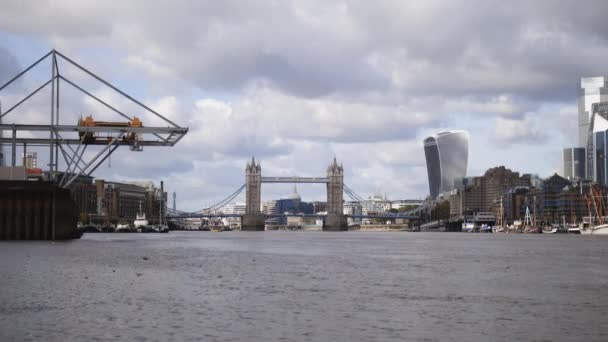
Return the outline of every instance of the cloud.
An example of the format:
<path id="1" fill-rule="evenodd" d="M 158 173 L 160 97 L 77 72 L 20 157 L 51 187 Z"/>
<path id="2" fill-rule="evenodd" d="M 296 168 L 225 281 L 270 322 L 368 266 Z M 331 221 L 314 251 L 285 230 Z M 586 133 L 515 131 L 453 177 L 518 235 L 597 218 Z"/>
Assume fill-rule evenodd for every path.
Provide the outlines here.
<path id="1" fill-rule="evenodd" d="M 13 77 L 17 75 L 19 71 L 18 63 L 15 57 L 7 48 L 0 46 L 0 86 L 4 85 L 7 82 Z"/>
<path id="2" fill-rule="evenodd" d="M 576 97 L 580 77 L 608 74 L 608 23 L 603 17 L 608 10 L 606 1 L 589 1 L 584 5 L 592 10 L 580 11 L 580 2 L 572 1 L 435 1 L 410 3 L 401 1 L 258 1 L 254 3 L 239 1 L 203 2 L 180 0 L 169 2 L 134 1 L 115 3 L 64 0 L 40 3 L 20 2 L 5 3 L 0 14 L 0 30 L 30 44 L 33 40 L 46 42 L 118 85 L 170 119 L 191 129 L 188 135 L 173 149 L 151 149 L 140 154 L 123 153 L 112 159 L 112 168 L 100 167 L 99 176 L 119 179 L 134 177 L 164 178 L 190 209 L 228 193 L 241 183 L 244 163 L 252 154 L 261 159 L 265 173 L 283 175 L 319 175 L 335 155 L 347 166 L 348 184 L 362 192 L 387 191 L 397 197 L 423 197 L 428 191 L 423 151 L 419 143 L 426 135 L 447 129 L 467 129 L 471 134 L 470 170 L 484 170 L 499 163 L 544 174 L 558 168 L 559 150 L 576 142 Z M 163 125 L 161 121 L 84 78 L 77 78 L 93 92 L 131 115 L 139 115 L 146 125 Z M 88 112 L 100 118 L 112 117 L 106 109 L 73 93 L 61 118 Z M 48 106 L 39 100 L 21 117 L 27 120 L 43 116 Z M 14 58 L 0 59 L 0 73 L 17 66 Z M 32 52 L 16 45 L 10 54 L 28 57 Z M 323 197 L 323 189 L 305 193 L 308 197 Z M 265 194 L 278 196 L 283 190 L 269 187 Z M 523 158 L 531 152 L 547 158 Z"/>
<path id="3" fill-rule="evenodd" d="M 497 146 L 502 148 L 514 144 L 521 144 L 542 143 L 547 140 L 547 133 L 534 120 L 529 117 L 527 117 L 521 120 L 504 118 L 498 117 L 495 121 L 494 129 L 492 137 Z"/>
<path id="4" fill-rule="evenodd" d="M 594 11 L 573 11 L 577 4 L 571 1 L 555 3 L 540 2 L 533 5 L 520 1 L 505 3 L 478 1 L 441 1 L 425 4 L 409 4 L 387 1 L 376 3 L 355 2 L 331 3 L 316 1 L 263 1 L 248 5 L 238 1 L 207 2 L 177 1 L 170 4 L 137 1 L 121 4 L 56 2 L 41 4 L 7 4 L 0 15 L 0 28 L 9 31 L 43 34 L 47 32 L 81 44 L 85 37 L 105 37 L 126 54 L 125 62 L 159 78 L 180 76 L 204 89 L 238 91 L 254 82 L 265 80 L 282 91 L 298 96 L 313 97 L 328 95 L 358 97 L 367 92 L 392 92 L 421 95 L 429 92 L 451 96 L 511 94 L 540 99 L 554 99 L 568 95 L 580 75 L 607 73 L 603 62 L 608 56 L 604 20 L 596 14 L 608 9 L 608 5 L 600 0 L 586 5 Z M 158 26 L 159 22 L 176 24 Z"/>

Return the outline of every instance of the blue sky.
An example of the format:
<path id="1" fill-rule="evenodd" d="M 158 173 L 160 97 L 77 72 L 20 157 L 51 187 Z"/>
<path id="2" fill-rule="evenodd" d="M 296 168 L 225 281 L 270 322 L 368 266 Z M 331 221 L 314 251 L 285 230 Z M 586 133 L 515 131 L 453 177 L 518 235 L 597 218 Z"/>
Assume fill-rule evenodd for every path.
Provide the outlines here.
<path id="1" fill-rule="evenodd" d="M 466 129 L 471 134 L 468 175 L 475 176 L 494 166 L 504 165 L 516 171 L 547 176 L 561 171 L 561 150 L 577 141 L 577 95 L 580 77 L 608 75 L 608 23 L 603 17 L 608 5 L 602 1 L 584 2 L 589 10 L 580 10 L 578 2 L 522 1 L 377 1 L 279 1 L 136 1 L 121 3 L 65 0 L 44 2 L 6 2 L 0 15 L 0 84 L 54 47 L 190 130 L 189 136 L 172 149 L 147 149 L 143 153 L 119 152 L 97 170 L 96 176 L 116 180 L 164 180 L 168 190 L 178 192 L 178 208 L 192 211 L 222 198 L 243 184 L 245 162 L 253 153 L 262 163 L 264 175 L 320 176 L 335 155 L 345 166 L 347 184 L 365 197 L 379 192 L 395 199 L 425 197 L 428 193 L 422 138 L 445 129 Z M 108 115 L 76 94 L 66 93 L 64 116 L 67 125 L 84 113 L 103 118 Z M 17 122 L 49 114 L 43 96 L 13 118 Z M 264 187 L 263 199 L 289 195 L 291 185 Z M 120 98 L 85 79 L 78 79 L 109 101 L 124 105 Z M 324 199 L 322 187 L 298 187 L 305 200 Z M 15 91 L 0 96 L 5 107 L 17 97 Z M 21 85 L 33 86 L 36 76 Z M 40 150 L 41 165 L 47 156 Z"/>

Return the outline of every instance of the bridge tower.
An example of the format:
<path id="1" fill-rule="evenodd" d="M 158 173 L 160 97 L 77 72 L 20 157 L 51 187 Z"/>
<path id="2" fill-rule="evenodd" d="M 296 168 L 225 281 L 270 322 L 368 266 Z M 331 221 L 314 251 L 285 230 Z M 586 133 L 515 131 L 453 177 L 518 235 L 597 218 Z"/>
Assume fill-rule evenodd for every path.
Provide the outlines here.
<path id="1" fill-rule="evenodd" d="M 256 164 L 255 158 L 253 156 L 251 162 L 248 162 L 246 166 L 246 206 L 245 215 L 242 216 L 241 227 L 242 231 L 263 231 L 265 228 L 265 219 L 260 210 L 261 204 L 261 166 L 259 162 Z"/>
<path id="2" fill-rule="evenodd" d="M 343 196 L 344 182 L 343 184 L 344 173 L 343 166 L 338 164 L 336 158 L 334 158 L 333 162 L 327 169 L 327 176 L 328 180 L 327 187 L 327 215 L 324 222 L 323 230 L 328 231 L 344 231 L 348 229 L 347 219 L 343 212 Z"/>

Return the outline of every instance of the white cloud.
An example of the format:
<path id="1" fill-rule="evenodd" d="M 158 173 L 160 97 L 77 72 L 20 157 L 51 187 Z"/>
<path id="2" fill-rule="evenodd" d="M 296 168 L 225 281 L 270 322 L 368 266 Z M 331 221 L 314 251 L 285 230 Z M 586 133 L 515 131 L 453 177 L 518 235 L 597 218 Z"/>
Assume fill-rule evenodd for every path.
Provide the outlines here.
<path id="1" fill-rule="evenodd" d="M 114 168 L 100 168 L 99 176 L 120 178 L 146 177 L 167 179 L 167 187 L 177 189 L 188 208 L 197 209 L 198 204 L 229 192 L 241 182 L 244 160 L 254 154 L 261 159 L 266 173 L 318 175 L 335 154 L 351 172 L 349 184 L 362 191 L 388 190 L 389 195 L 422 197 L 428 191 L 421 139 L 427 134 L 450 128 L 470 130 L 472 140 L 470 169 L 481 170 L 498 163 L 529 168 L 543 174 L 555 169 L 561 148 L 576 142 L 576 90 L 579 76 L 606 74 L 608 26 L 602 16 L 608 5 L 602 1 L 586 4 L 595 11 L 579 11 L 577 1 L 539 2 L 436 1 L 421 3 L 395 2 L 259 1 L 254 3 L 239 1 L 203 2 L 180 0 L 169 2 L 103 2 L 65 0 L 41 3 L 7 2 L 0 12 L 0 30 L 23 41 L 21 56 L 46 42 L 128 91 L 176 123 L 190 127 L 190 133 L 173 149 L 150 149 L 139 155 L 121 151 L 113 160 Z M 165 124 L 110 91 L 98 88 L 84 77 L 78 76 L 93 92 L 130 115 L 139 115 L 147 126 Z M 68 121 L 86 111 L 99 119 L 116 118 L 105 108 L 77 94 L 62 115 Z M 19 117 L 30 121 L 43 116 L 49 106 L 38 100 Z M 547 158 L 523 158 L 530 150 Z M 0 60 L 0 76 L 8 68 Z"/>
<path id="2" fill-rule="evenodd" d="M 529 117 L 527 117 L 522 120 L 504 118 L 498 117 L 495 121 L 494 131 L 492 136 L 495 142 L 503 147 L 513 144 L 518 144 L 541 143 L 547 139 L 546 134 L 538 124 L 538 123 L 533 120 Z"/>

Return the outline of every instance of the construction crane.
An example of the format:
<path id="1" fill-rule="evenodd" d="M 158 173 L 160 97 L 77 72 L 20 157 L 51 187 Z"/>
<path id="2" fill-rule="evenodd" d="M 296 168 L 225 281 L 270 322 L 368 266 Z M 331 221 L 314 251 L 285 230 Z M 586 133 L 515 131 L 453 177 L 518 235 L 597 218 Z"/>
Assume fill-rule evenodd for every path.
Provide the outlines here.
<path id="1" fill-rule="evenodd" d="M 143 128 L 143 125 L 140 119 L 136 116 L 131 120 L 127 122 L 119 122 L 95 121 L 91 115 L 90 115 L 83 119 L 82 116 L 78 122 L 78 127 L 99 127 L 118 128 L 122 127 L 137 128 Z M 100 134 L 102 132 L 94 132 L 82 130 L 79 133 L 79 137 L 83 144 L 99 144 L 101 143 L 106 144 L 111 141 L 114 137 L 109 135 L 104 136 Z M 131 149 L 133 151 L 142 151 L 144 147 L 138 143 L 141 139 L 141 134 L 134 132 L 128 132 L 121 137 L 123 142 L 130 143 Z"/>

